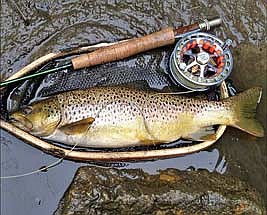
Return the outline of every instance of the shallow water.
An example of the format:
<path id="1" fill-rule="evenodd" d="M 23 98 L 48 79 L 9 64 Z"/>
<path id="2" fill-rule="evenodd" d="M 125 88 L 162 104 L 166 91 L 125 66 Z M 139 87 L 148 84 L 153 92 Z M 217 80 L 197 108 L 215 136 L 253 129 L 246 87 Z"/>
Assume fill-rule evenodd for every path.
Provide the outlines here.
<path id="1" fill-rule="evenodd" d="M 222 39 L 231 38 L 234 42 L 233 53 L 235 65 L 231 78 L 238 89 L 242 90 L 257 85 L 264 87 L 262 101 L 258 110 L 258 117 L 266 129 L 266 67 L 265 63 L 266 55 L 266 16 L 266 1 L 243 0 L 203 1 L 154 1 L 150 3 L 146 1 L 140 1 L 133 3 L 129 1 L 108 1 L 102 4 L 97 1 L 78 1 L 74 0 L 64 1 L 17 1 L 20 8 L 30 19 L 30 25 L 25 25 L 21 17 L 9 0 L 1 1 L 1 81 L 35 59 L 50 52 L 82 44 L 91 44 L 103 41 L 116 41 L 122 39 L 140 36 L 160 29 L 167 26 L 173 26 L 177 27 L 183 24 L 189 24 L 202 18 L 218 16 L 223 17 L 223 25 L 215 30 L 215 34 Z M 133 163 L 121 163 L 119 167 L 134 168 L 141 168 L 148 172 L 153 173 L 160 169 L 165 169 L 170 167 L 180 169 L 206 169 L 236 176 L 252 185 L 266 198 L 266 138 L 257 139 L 235 129 L 227 128 L 226 132 L 218 142 L 207 150 L 183 157 L 153 161 Z M 45 172 L 26 177 L 1 181 L 1 214 L 30 214 L 51 214 L 56 208 L 57 204 L 70 182 L 77 168 L 84 164 L 65 160 L 59 165 Z M 30 146 L 5 131 L 1 130 L 1 176 L 25 173 L 49 164 L 57 159 Z M 143 64 L 148 63 L 145 58 Z"/>

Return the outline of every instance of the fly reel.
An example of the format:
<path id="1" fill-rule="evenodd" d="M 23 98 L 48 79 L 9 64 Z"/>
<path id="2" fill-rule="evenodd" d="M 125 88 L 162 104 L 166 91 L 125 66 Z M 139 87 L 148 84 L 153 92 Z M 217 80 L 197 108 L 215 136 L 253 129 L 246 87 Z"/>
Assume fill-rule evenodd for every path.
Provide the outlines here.
<path id="1" fill-rule="evenodd" d="M 231 52 L 229 47 L 232 43 L 231 39 L 223 42 L 216 37 L 210 34 L 199 32 L 187 35 L 179 40 L 175 47 L 170 59 L 170 65 L 171 73 L 175 81 L 179 84 L 188 89 L 196 91 L 203 91 L 208 89 L 209 87 L 218 85 L 227 78 L 230 74 L 232 70 L 233 64 L 233 60 Z"/>

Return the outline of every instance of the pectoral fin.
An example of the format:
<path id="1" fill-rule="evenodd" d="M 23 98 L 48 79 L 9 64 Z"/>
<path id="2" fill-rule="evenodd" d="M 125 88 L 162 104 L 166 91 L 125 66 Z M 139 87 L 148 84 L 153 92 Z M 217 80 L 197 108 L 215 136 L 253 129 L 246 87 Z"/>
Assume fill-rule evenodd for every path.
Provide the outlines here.
<path id="1" fill-rule="evenodd" d="M 198 130 L 197 131 L 190 134 L 183 138 L 188 139 L 195 141 L 209 141 L 216 140 L 216 138 L 215 129 L 211 126 L 206 126 L 208 127 L 203 127 Z"/>
<path id="2" fill-rule="evenodd" d="M 63 132 L 68 135 L 80 134 L 85 132 L 89 129 L 91 125 L 94 121 L 95 119 L 93 117 L 89 117 L 89 118 L 84 119 L 68 124 L 61 127 L 59 129 Z"/>

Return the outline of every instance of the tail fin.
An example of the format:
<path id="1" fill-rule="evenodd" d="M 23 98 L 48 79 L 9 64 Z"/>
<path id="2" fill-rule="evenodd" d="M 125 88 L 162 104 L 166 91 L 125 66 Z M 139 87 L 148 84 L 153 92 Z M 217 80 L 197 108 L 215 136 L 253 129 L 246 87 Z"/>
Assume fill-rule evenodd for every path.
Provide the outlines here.
<path id="1" fill-rule="evenodd" d="M 229 100 L 233 100 L 234 106 L 235 115 L 235 119 L 233 125 L 231 125 L 242 130 L 252 135 L 259 137 L 263 137 L 264 135 L 264 130 L 262 125 L 255 119 L 257 105 L 260 101 L 262 93 L 262 89 L 260 87 L 256 87 L 247 90 L 238 95 L 231 98 Z"/>

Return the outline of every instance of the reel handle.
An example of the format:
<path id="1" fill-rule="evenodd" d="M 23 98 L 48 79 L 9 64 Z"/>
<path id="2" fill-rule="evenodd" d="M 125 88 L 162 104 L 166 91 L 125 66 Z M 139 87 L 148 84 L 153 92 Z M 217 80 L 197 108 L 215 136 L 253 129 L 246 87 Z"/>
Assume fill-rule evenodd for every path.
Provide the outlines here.
<path id="1" fill-rule="evenodd" d="M 170 27 L 154 33 L 138 38 L 131 39 L 123 42 L 99 49 L 90 53 L 84 54 L 78 57 L 73 58 L 71 61 L 74 69 L 79 69 L 119 60 L 147 51 L 152 49 L 157 48 L 168 45 L 174 44 L 175 40 L 178 35 L 188 33 L 192 31 L 199 30 L 209 30 L 211 26 L 212 28 L 220 24 L 221 20 L 217 18 L 210 21 L 206 20 L 202 23 L 198 23 L 185 26 L 175 29 Z"/>

